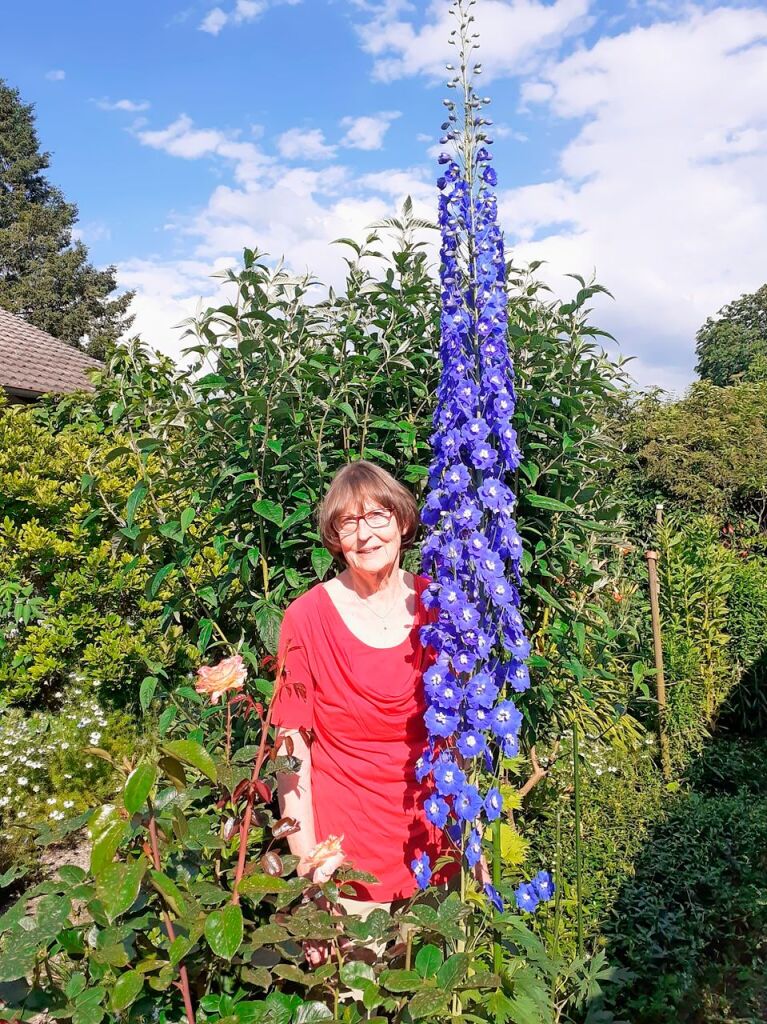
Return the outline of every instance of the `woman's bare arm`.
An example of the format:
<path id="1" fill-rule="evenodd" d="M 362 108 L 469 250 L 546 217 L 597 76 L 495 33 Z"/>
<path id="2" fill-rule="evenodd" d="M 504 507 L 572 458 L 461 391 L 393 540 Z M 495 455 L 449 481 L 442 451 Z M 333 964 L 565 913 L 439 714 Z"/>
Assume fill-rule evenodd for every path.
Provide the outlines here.
<path id="1" fill-rule="evenodd" d="M 301 763 L 297 773 L 277 773 L 277 789 L 280 815 L 294 818 L 299 826 L 299 831 L 287 837 L 291 853 L 302 858 L 308 854 L 317 845 L 313 809 L 311 779 L 311 751 L 300 731 L 291 729 L 280 730 L 281 735 L 291 738 L 293 743 L 293 754 Z M 299 873 L 303 873 L 299 864 Z"/>

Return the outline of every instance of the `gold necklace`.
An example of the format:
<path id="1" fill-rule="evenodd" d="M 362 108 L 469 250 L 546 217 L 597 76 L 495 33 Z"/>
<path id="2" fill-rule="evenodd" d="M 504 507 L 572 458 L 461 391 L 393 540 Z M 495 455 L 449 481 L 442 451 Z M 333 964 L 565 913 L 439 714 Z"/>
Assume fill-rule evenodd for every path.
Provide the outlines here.
<path id="1" fill-rule="evenodd" d="M 400 585 L 394 601 L 387 612 L 383 616 L 379 613 L 361 597 L 357 594 L 356 589 L 352 588 L 355 597 L 363 607 L 372 612 L 382 623 L 382 628 L 385 632 L 390 627 L 385 623 L 394 609 L 402 593 L 401 580 L 400 578 Z"/>

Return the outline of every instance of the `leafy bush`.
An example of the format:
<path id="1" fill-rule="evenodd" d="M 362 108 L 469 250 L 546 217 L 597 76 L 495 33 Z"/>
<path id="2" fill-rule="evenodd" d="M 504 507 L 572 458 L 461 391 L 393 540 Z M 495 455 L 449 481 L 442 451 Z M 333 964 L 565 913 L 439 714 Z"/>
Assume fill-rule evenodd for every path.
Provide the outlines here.
<path id="1" fill-rule="evenodd" d="M 727 629 L 730 636 L 730 651 L 735 664 L 738 677 L 720 715 L 722 725 L 741 734 L 764 734 L 767 729 L 767 559 L 758 549 L 751 552 L 744 550 L 743 556 L 734 561 L 732 586 L 730 590 Z"/>
<path id="2" fill-rule="evenodd" d="M 115 784 L 114 772 L 106 762 L 91 752 L 93 746 L 102 747 L 114 760 L 132 756 L 138 742 L 132 719 L 123 713 L 104 710 L 93 689 L 88 694 L 82 685 L 70 685 L 56 714 L 42 710 L 26 717 L 20 710 L 7 710 L 0 723 L 0 873 L 14 864 L 20 866 L 33 859 L 32 840 L 40 826 L 56 832 L 58 822 L 75 816 L 111 794 Z"/>
<path id="3" fill-rule="evenodd" d="M 111 468 L 104 465 L 104 434 L 92 425 L 53 427 L 33 408 L 0 406 L 0 699 L 0 707 L 20 703 L 27 707 L 56 706 L 75 675 L 101 687 L 102 700 L 132 701 L 149 662 L 172 664 L 186 653 L 178 628 L 163 632 L 158 621 L 159 601 L 144 596 L 148 575 L 146 560 L 114 549 L 112 530 L 93 515 L 92 503 L 81 495 L 81 482 L 92 462 L 100 463 L 100 487 L 104 502 L 123 504 L 135 480 L 130 467 Z"/>
<path id="4" fill-rule="evenodd" d="M 88 870 L 70 864 L 25 893 L 0 918 L 0 981 L 6 1005 L 29 1012 L 47 1010 L 75 1024 L 99 1024 L 103 1020 L 159 1018 L 252 1023 L 278 1020 L 295 1023 L 327 1019 L 360 1020 L 360 1003 L 371 1020 L 446 1020 L 466 1011 L 479 1020 L 552 1020 L 554 979 L 568 978 L 578 1004 L 597 988 L 603 961 L 587 965 L 550 957 L 516 913 L 490 914 L 453 892 L 434 904 L 429 896 L 413 898 L 393 915 L 379 908 L 364 922 L 353 915 L 339 918 L 333 908 L 347 881 L 371 878 L 346 867 L 321 888 L 294 874 L 298 859 L 282 850 L 279 842 L 297 826 L 291 818 L 276 819 L 271 806 L 276 774 L 298 767 L 287 742 L 269 740 L 269 712 L 247 692 L 222 708 L 203 705 L 194 690 L 174 687 L 173 694 L 155 690 L 154 699 L 160 707 L 170 698 L 178 712 L 177 723 L 161 729 L 154 748 L 116 768 L 124 773 L 120 798 L 92 813 L 59 823 L 54 840 L 88 823 L 92 842 Z M 329 963 L 311 970 L 304 964 L 301 941 L 308 938 L 329 940 L 334 953 Z M 492 938 L 503 945 L 504 962 L 493 964 Z M 371 940 L 381 946 L 380 956 L 368 945 Z"/>
<path id="5" fill-rule="evenodd" d="M 720 520 L 765 525 L 767 480 L 767 382 L 744 383 L 723 388 L 702 380 L 693 385 L 681 400 L 667 399 L 656 393 L 643 396 L 623 412 L 618 432 L 631 460 L 624 474 L 626 496 L 639 529 L 643 532 L 652 519 L 655 502 L 661 501 L 695 516 L 704 511 Z"/>
<path id="6" fill-rule="evenodd" d="M 633 877 L 627 878 L 606 929 L 609 960 L 631 973 L 620 999 L 620 1010 L 639 1024 L 654 1024 L 669 1021 L 758 1019 L 759 992 L 754 1005 L 744 1006 L 754 994 L 749 984 L 760 971 L 756 962 L 749 973 L 748 964 L 767 925 L 767 800 L 745 787 L 723 794 L 688 793 L 678 796 L 654 831 L 643 855 L 636 860 Z M 724 987 L 742 1008 L 720 1017 L 711 1000 Z M 735 767 L 743 744 L 729 746 L 730 769 L 736 777 L 748 774 Z M 763 747 L 756 757 L 763 762 Z"/>

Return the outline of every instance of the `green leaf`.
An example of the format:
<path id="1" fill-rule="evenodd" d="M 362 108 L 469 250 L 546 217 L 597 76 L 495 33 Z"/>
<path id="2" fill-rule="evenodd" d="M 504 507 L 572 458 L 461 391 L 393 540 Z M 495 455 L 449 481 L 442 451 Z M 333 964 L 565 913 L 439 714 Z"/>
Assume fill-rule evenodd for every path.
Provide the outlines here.
<path id="1" fill-rule="evenodd" d="M 270 653 L 275 654 L 278 646 L 280 628 L 283 614 L 280 608 L 267 602 L 262 602 L 255 609 L 254 616 L 258 632 L 267 649 Z"/>
<path id="2" fill-rule="evenodd" d="M 139 700 L 142 712 L 146 712 L 155 694 L 158 683 L 157 677 L 153 676 L 147 676 L 142 681 L 139 692 Z"/>
<path id="3" fill-rule="evenodd" d="M 291 1024 L 313 1024 L 316 1022 L 333 1019 L 333 1014 L 329 1007 L 322 1003 L 314 1001 L 309 1001 L 302 1004 L 297 1008 L 293 1016 Z"/>
<path id="4" fill-rule="evenodd" d="M 389 991 L 394 992 L 405 992 L 414 990 L 420 988 L 423 982 L 420 974 L 412 970 L 386 970 L 381 973 L 379 980 L 381 985 Z"/>
<path id="5" fill-rule="evenodd" d="M 319 580 L 323 580 L 333 562 L 333 556 L 324 548 L 313 548 L 311 555 L 311 563 L 316 575 Z"/>
<path id="6" fill-rule="evenodd" d="M 144 760 L 129 775 L 124 788 L 123 797 L 124 806 L 130 814 L 136 813 L 145 803 L 157 778 L 157 767 Z"/>
<path id="7" fill-rule="evenodd" d="M 359 961 L 351 960 L 344 963 L 341 968 L 340 973 L 340 980 L 348 987 L 358 987 L 358 983 L 362 980 L 375 981 L 375 973 L 372 966 L 363 961 Z"/>
<path id="8" fill-rule="evenodd" d="M 255 502 L 252 507 L 254 512 L 264 518 L 278 526 L 282 525 L 284 518 L 284 512 L 282 506 L 275 502 L 267 499 L 262 499 Z"/>
<path id="9" fill-rule="evenodd" d="M 346 402 L 337 402 L 336 407 L 342 411 L 357 427 L 358 425 L 358 421 L 355 413 L 351 406 Z"/>
<path id="10" fill-rule="evenodd" d="M 213 782 L 217 781 L 217 776 L 215 763 L 210 755 L 200 743 L 188 739 L 167 742 L 163 745 L 163 749 L 183 763 L 191 765 Z"/>
<path id="11" fill-rule="evenodd" d="M 181 534 L 185 534 L 195 517 L 196 511 L 193 507 L 188 507 L 181 513 L 180 520 Z"/>
<path id="12" fill-rule="evenodd" d="M 107 865 L 100 874 L 97 881 L 97 893 L 110 923 L 130 909 L 138 897 L 141 882 L 148 865 L 145 857 L 141 856 L 130 864 L 115 863 Z"/>
<path id="13" fill-rule="evenodd" d="M 416 994 L 408 1003 L 408 1009 L 413 1020 L 417 1020 L 435 1016 L 445 1011 L 448 1001 L 446 994 L 438 989 L 427 989 Z"/>
<path id="14" fill-rule="evenodd" d="M 72 905 L 70 897 L 55 894 L 50 894 L 43 897 L 40 901 L 35 918 L 36 929 L 31 935 L 33 941 L 42 946 L 48 941 L 52 940 L 69 922 L 69 915 Z"/>
<path id="15" fill-rule="evenodd" d="M 153 577 L 148 586 L 148 592 L 150 597 L 155 598 L 163 582 L 168 575 L 175 567 L 177 563 L 173 562 L 165 565 L 158 570 Z"/>
<path id="16" fill-rule="evenodd" d="M 288 883 L 280 877 L 261 874 L 255 874 L 244 877 L 239 883 L 238 890 L 241 894 L 251 897 L 259 897 L 263 895 L 280 893 L 286 888 Z"/>
<path id="17" fill-rule="evenodd" d="M 200 653 L 205 653 L 212 634 L 214 624 L 212 620 L 208 618 L 202 618 L 199 622 L 199 631 L 197 643 L 197 647 Z"/>
<path id="18" fill-rule="evenodd" d="M 64 991 L 68 999 L 72 1000 L 77 996 L 85 989 L 86 983 L 85 975 L 79 972 L 75 972 L 70 976 L 64 989 Z"/>
<path id="19" fill-rule="evenodd" d="M 468 969 L 469 963 L 469 956 L 464 953 L 456 953 L 449 957 L 441 966 L 436 974 L 436 979 L 438 987 L 443 991 L 448 991 L 461 981 Z"/>
<path id="20" fill-rule="evenodd" d="M 533 591 L 547 604 L 553 607 L 564 615 L 568 614 L 566 610 L 556 598 L 540 584 L 536 584 L 533 588 Z"/>
<path id="21" fill-rule="evenodd" d="M 415 965 L 417 971 L 422 978 L 427 978 L 436 974 L 443 962 L 443 955 L 441 950 L 437 946 L 430 944 L 421 948 L 416 956 Z"/>
<path id="22" fill-rule="evenodd" d="M 121 974 L 114 985 L 111 992 L 111 1006 L 116 1011 L 124 1010 L 133 1003 L 143 989 L 144 981 L 143 975 L 133 969 Z"/>
<path id="23" fill-rule="evenodd" d="M 160 736 L 164 736 L 167 732 L 177 713 L 177 710 L 175 706 L 171 705 L 162 712 L 158 720 L 158 731 Z"/>
<path id="24" fill-rule="evenodd" d="M 138 508 L 148 492 L 148 487 L 143 481 L 139 481 L 133 489 L 128 499 L 126 509 L 126 526 L 130 529 L 133 525 L 136 512 Z"/>
<path id="25" fill-rule="evenodd" d="M 169 947 L 169 959 L 171 964 L 175 966 L 186 956 L 194 944 L 187 936 L 179 936 L 176 937 Z"/>
<path id="26" fill-rule="evenodd" d="M 92 846 L 90 861 L 90 872 L 97 876 L 107 865 L 111 863 L 120 844 L 126 836 L 129 828 L 128 823 L 118 819 L 112 819 L 98 835 Z"/>
<path id="27" fill-rule="evenodd" d="M 216 910 L 210 913 L 205 921 L 204 934 L 211 948 L 215 954 L 227 960 L 231 960 L 239 948 L 243 938 L 243 919 L 242 912 L 239 906 L 230 905 L 220 911 Z"/>
<path id="28" fill-rule="evenodd" d="M 154 888 L 158 891 L 165 901 L 177 915 L 182 916 L 187 910 L 187 906 L 184 895 L 175 883 L 166 875 L 162 872 L 151 870 L 150 875 Z"/>
<path id="29" fill-rule="evenodd" d="M 533 492 L 528 492 L 525 496 L 526 502 L 534 507 L 549 511 L 569 513 L 573 513 L 575 509 L 556 499 L 543 495 L 539 495 Z"/>

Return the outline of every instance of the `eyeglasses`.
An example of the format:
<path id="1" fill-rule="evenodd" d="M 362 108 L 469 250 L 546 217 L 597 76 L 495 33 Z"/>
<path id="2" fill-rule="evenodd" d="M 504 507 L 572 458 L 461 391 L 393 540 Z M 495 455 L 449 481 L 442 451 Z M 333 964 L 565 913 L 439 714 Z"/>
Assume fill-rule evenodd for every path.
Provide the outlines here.
<path id="1" fill-rule="evenodd" d="M 360 520 L 364 520 L 370 529 L 377 530 L 388 527 L 394 513 L 392 509 L 373 509 L 361 515 L 353 515 L 345 516 L 335 519 L 332 524 L 339 537 L 344 537 L 352 535 L 357 531 Z"/>

